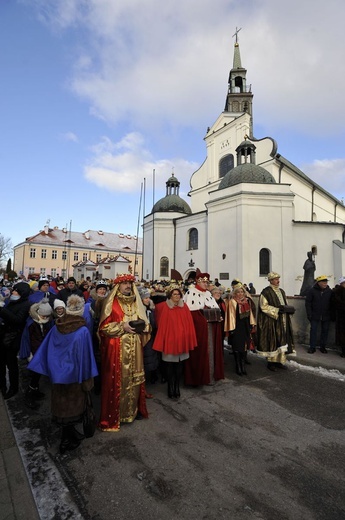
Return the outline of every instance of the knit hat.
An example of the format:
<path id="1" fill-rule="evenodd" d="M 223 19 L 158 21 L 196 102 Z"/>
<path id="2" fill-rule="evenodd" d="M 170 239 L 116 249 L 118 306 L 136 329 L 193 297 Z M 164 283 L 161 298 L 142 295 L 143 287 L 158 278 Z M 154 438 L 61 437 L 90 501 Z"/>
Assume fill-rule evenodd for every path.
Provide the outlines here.
<path id="1" fill-rule="evenodd" d="M 139 288 L 138 291 L 142 300 L 151 296 L 150 290 L 146 288 Z"/>
<path id="2" fill-rule="evenodd" d="M 38 307 L 37 309 L 37 313 L 41 316 L 50 316 L 52 313 L 52 309 L 49 303 L 45 302 L 41 302 Z"/>
<path id="3" fill-rule="evenodd" d="M 72 295 L 67 298 L 66 314 L 78 316 L 83 316 L 84 310 L 85 302 L 84 298 L 77 295 Z"/>
<path id="4" fill-rule="evenodd" d="M 48 279 L 40 279 L 38 283 L 38 288 L 41 289 L 41 287 L 45 284 L 51 285 L 50 284 Z"/>
<path id="5" fill-rule="evenodd" d="M 66 306 L 65 302 L 59 299 L 55 299 L 54 302 L 54 310 L 59 307 L 67 308 L 66 307 Z"/>
<path id="6" fill-rule="evenodd" d="M 345 282 L 345 277 L 344 276 L 340 278 L 338 282 L 339 284 L 339 285 Z"/>
<path id="7" fill-rule="evenodd" d="M 72 276 L 67 279 L 67 284 L 68 282 L 72 282 L 76 283 L 76 279 Z"/>
<path id="8" fill-rule="evenodd" d="M 38 282 L 34 280 L 33 280 L 29 282 L 29 287 L 30 285 L 31 290 L 35 290 L 36 288 L 37 286 L 38 288 Z"/>
<path id="9" fill-rule="evenodd" d="M 30 295 L 30 287 L 28 283 L 24 282 L 18 282 L 20 283 L 16 283 L 13 287 L 13 291 L 14 289 L 22 298 L 26 298 L 27 297 Z"/>

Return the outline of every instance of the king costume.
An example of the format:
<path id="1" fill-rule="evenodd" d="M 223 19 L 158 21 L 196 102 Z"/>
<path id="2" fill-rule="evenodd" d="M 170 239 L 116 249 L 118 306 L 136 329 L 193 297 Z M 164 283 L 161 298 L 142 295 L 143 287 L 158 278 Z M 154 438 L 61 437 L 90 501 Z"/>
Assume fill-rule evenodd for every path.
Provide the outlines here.
<path id="1" fill-rule="evenodd" d="M 190 352 L 190 356 L 185 363 L 185 384 L 195 386 L 212 384 L 216 381 L 224 378 L 223 336 L 223 322 L 221 318 L 218 304 L 209 291 L 202 286 L 209 282 L 209 273 L 202 273 L 197 268 L 196 278 L 197 284 L 188 290 L 184 296 L 184 300 L 191 312 L 195 329 L 197 341 L 197 348 Z M 206 314 L 208 309 L 212 309 L 212 311 L 207 318 Z"/>
<path id="2" fill-rule="evenodd" d="M 282 312 L 285 305 L 287 307 L 287 298 L 284 290 L 272 283 L 268 287 L 264 288 L 260 296 L 257 323 L 257 338 L 258 342 L 257 349 L 258 354 L 267 358 L 268 368 L 273 369 L 277 364 L 280 368 L 286 364 L 286 354 L 295 354 L 292 328 L 290 315 Z M 275 279 L 281 276 L 276 273 L 272 272 L 267 275 L 270 282 Z"/>
<path id="3" fill-rule="evenodd" d="M 100 346 L 101 354 L 101 415 L 99 425 L 103 431 L 118 431 L 121 423 L 131 423 L 138 417 L 148 418 L 145 395 L 145 378 L 143 358 L 144 337 L 149 340 L 149 334 L 128 333 L 124 329 L 124 323 L 139 319 L 144 320 L 146 325 L 145 332 L 149 330 L 149 325 L 147 320 L 146 313 L 139 294 L 134 283 L 135 279 L 133 275 L 125 274 L 117 277 L 114 281 L 115 285 L 104 303 L 100 320 L 99 332 L 101 340 Z M 132 290 L 129 296 L 120 293 L 120 284 L 127 281 L 132 282 Z"/>

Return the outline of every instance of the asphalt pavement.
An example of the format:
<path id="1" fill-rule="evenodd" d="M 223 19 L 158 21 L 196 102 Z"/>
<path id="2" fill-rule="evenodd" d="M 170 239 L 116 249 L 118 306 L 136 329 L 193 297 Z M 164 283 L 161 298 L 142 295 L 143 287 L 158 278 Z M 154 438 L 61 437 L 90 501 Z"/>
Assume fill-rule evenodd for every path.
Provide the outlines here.
<path id="1" fill-rule="evenodd" d="M 15 430 L 11 423 L 6 402 L 1 396 L 0 398 L 0 508 L 0 520 L 35 520 L 40 518 L 28 476 L 28 469 L 23 462 L 21 452 L 15 437 Z M 296 347 L 297 357 L 291 358 L 291 362 L 316 368 L 325 369 L 329 371 L 335 370 L 345 375 L 345 358 L 340 357 L 338 349 L 328 349 L 328 354 L 323 354 L 318 350 L 313 354 L 308 354 L 306 346 L 299 345 Z M 19 399 L 19 395 L 12 399 Z"/>

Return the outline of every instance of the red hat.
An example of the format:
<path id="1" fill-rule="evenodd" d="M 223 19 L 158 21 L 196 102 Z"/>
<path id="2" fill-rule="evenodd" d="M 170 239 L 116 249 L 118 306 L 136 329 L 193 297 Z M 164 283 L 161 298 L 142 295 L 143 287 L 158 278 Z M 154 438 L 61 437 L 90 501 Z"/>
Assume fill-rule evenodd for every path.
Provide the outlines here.
<path id="1" fill-rule="evenodd" d="M 198 267 L 196 270 L 196 280 L 208 281 L 210 280 L 210 276 L 209 273 L 201 273 L 201 272 Z"/>
<path id="2" fill-rule="evenodd" d="M 123 282 L 135 282 L 135 278 L 134 276 L 130 274 L 125 273 L 123 274 L 119 274 L 114 280 L 114 284 L 119 284 Z"/>

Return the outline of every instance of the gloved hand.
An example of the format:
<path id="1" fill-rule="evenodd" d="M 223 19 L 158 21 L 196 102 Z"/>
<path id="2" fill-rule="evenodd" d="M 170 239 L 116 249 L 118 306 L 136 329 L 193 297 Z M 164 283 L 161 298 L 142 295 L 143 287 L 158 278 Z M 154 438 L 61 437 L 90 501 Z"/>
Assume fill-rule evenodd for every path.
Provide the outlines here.
<path id="1" fill-rule="evenodd" d="M 280 305 L 279 310 L 279 314 L 283 314 L 285 312 L 284 305 Z"/>
<path id="2" fill-rule="evenodd" d="M 29 362 L 33 359 L 33 355 L 31 352 L 30 355 L 27 359 L 28 363 Z"/>
<path id="3" fill-rule="evenodd" d="M 0 308 L 5 306 L 5 301 L 4 300 L 0 300 Z"/>

